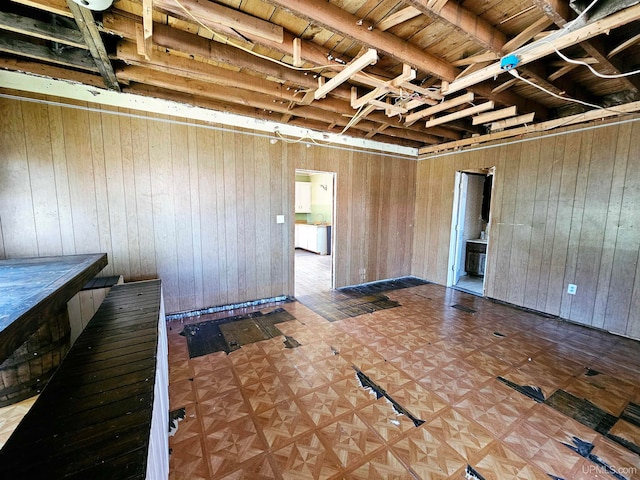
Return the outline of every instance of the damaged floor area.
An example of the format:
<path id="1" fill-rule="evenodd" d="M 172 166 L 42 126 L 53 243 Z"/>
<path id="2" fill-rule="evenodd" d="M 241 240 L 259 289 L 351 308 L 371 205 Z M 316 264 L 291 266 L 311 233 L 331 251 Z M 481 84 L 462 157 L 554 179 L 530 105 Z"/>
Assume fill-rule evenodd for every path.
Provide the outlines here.
<path id="1" fill-rule="evenodd" d="M 350 479 L 397 478 L 418 479 L 535 480 L 640 479 L 640 343 L 523 311 L 440 286 L 427 284 L 382 291 L 363 291 L 349 299 L 384 295 L 393 306 L 329 320 L 299 301 L 169 322 L 170 408 L 177 415 L 171 440 L 170 479 L 274 478 L 281 479 L 345 478 Z M 190 356 L 186 334 L 207 328 L 210 344 L 219 333 L 225 341 L 216 352 Z"/>

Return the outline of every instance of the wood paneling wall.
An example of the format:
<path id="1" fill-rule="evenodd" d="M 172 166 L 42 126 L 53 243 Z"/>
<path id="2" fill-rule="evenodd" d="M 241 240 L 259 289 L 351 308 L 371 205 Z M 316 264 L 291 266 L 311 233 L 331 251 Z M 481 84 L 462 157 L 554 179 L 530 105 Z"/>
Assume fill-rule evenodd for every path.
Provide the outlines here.
<path id="1" fill-rule="evenodd" d="M 341 286 L 410 274 L 416 162 L 370 154 L 280 142 L 271 146 L 269 139 L 203 127 L 165 122 L 156 117 L 141 118 L 114 115 L 105 110 L 97 112 L 0 98 L 0 258 L 99 252 L 108 252 L 109 264 L 104 274 L 123 274 L 126 281 L 158 277 L 162 278 L 167 313 L 277 296 L 293 294 L 294 179 L 296 167 L 337 172 L 336 285 Z M 286 224 L 275 224 L 278 213 L 286 216 Z"/>
<path id="2" fill-rule="evenodd" d="M 640 338 L 640 145 L 640 121 L 630 123 L 540 138 L 527 142 L 506 144 L 493 148 L 428 159 L 418 163 L 413 267 L 412 274 L 446 285 L 448 264 L 455 171 L 496 166 L 494 183 L 485 288 L 486 296 L 636 338 Z M 566 292 L 569 283 L 577 284 L 577 294 L 573 296 Z"/>

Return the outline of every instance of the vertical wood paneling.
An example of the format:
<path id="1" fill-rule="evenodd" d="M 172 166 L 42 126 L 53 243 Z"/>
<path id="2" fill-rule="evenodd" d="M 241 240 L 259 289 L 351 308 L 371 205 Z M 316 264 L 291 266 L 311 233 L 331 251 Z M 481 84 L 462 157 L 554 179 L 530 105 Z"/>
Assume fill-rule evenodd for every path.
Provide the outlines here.
<path id="1" fill-rule="evenodd" d="M 448 249 L 450 227 L 437 219 L 449 216 L 454 196 L 435 180 L 444 176 L 447 182 L 454 182 L 455 171 L 486 165 L 488 158 L 497 158 L 489 249 L 489 267 L 486 282 L 488 296 L 637 338 L 640 338 L 640 269 L 639 265 L 640 237 L 638 228 L 640 193 L 640 145 L 632 140 L 640 136 L 640 121 L 631 124 L 608 126 L 528 141 L 422 161 L 417 167 L 413 274 L 441 283 L 446 276 L 445 270 L 431 250 L 440 250 L 437 243 L 424 253 L 418 251 L 418 246 L 433 241 L 445 243 Z M 440 240 L 431 231 L 433 225 L 447 233 L 447 240 Z M 566 291 L 568 283 L 575 283 L 578 288 L 577 296 L 568 295 Z M 446 197 L 440 205 L 431 202 L 434 197 Z M 452 171 L 446 165 L 456 165 Z"/>
<path id="2" fill-rule="evenodd" d="M 58 215 L 56 202 L 50 200 L 56 199 L 55 183 L 51 147 L 51 141 L 48 123 L 47 106 L 34 104 L 22 104 L 25 133 L 25 138 L 32 138 L 38 136 L 42 138 L 41 142 L 26 142 L 30 174 L 31 188 L 33 199 L 34 217 L 38 247 L 38 254 L 42 256 L 58 255 L 62 253 L 61 239 L 59 235 L 51 235 L 50 232 L 59 231 Z"/>
<path id="3" fill-rule="evenodd" d="M 122 170 L 124 189 L 124 197 L 127 238 L 129 267 L 127 274 L 127 278 L 138 279 L 142 277 L 138 224 L 137 219 L 137 195 L 135 181 L 134 154 L 131 118 L 124 116 L 119 116 L 120 142 L 120 146 L 122 162 Z"/>
<path id="4" fill-rule="evenodd" d="M 535 309 L 539 299 L 543 257 L 543 247 L 545 236 L 547 211 L 550 194 L 550 175 L 552 166 L 553 150 L 556 138 L 540 139 L 540 146 L 536 179 L 532 219 L 530 243 L 530 249 L 525 288 L 526 293 L 524 307 Z"/>
<path id="5" fill-rule="evenodd" d="M 65 149 L 64 144 L 65 143 L 62 119 L 62 108 L 50 105 L 47 107 L 48 115 L 50 136 L 54 176 L 55 178 L 56 200 L 59 225 L 59 234 L 62 246 L 62 254 L 66 255 L 75 253 L 75 233 L 73 227 L 69 182 Z M 56 233 L 52 231 L 48 235 L 55 235 Z"/>
<path id="6" fill-rule="evenodd" d="M 631 134 L 633 126 L 629 124 L 624 124 L 618 129 L 617 142 L 614 161 L 610 195 L 607 212 L 603 243 L 603 251 L 600 264 L 593 316 L 592 325 L 599 328 L 604 328 L 607 306 L 609 298 L 609 291 L 612 278 L 619 272 L 613 272 L 613 266 L 617 242 L 622 200 L 625 188 L 625 182 Z"/>
<path id="7" fill-rule="evenodd" d="M 23 104 L 0 99 L 0 131 L 3 136 L 0 146 L 0 167 L 3 171 L 0 177 L 0 203 L 4 211 L 2 217 L 4 241 L 3 241 L 7 257 L 28 256 L 30 252 L 38 252 L 38 246 L 34 215 L 33 203 L 25 137 L 22 108 Z"/>
<path id="8" fill-rule="evenodd" d="M 190 200 L 191 208 L 190 212 L 191 216 L 193 256 L 194 288 L 193 299 L 193 305 L 205 305 L 204 300 L 203 268 L 202 253 L 202 238 L 200 218 L 201 205 L 200 202 L 200 183 L 199 179 L 200 171 L 198 164 L 198 148 L 197 129 L 192 127 L 188 129 L 188 157 Z"/>
<path id="9" fill-rule="evenodd" d="M 562 159 L 564 155 L 564 147 L 566 136 L 553 137 L 553 150 L 550 154 L 552 161 L 550 169 L 549 194 L 547 205 L 546 217 L 544 220 L 544 242 L 543 240 L 540 280 L 538 287 L 538 295 L 537 304 L 534 309 L 540 311 L 546 311 L 549 297 L 550 286 L 549 285 L 552 277 L 553 261 L 553 246 L 555 235 L 556 223 L 560 199 L 560 189 L 562 174 Z"/>
<path id="10" fill-rule="evenodd" d="M 163 282 L 163 290 L 171 293 L 165 300 L 165 306 L 168 312 L 180 311 L 176 234 L 176 217 L 173 198 L 176 192 L 176 187 L 173 180 L 173 164 L 171 156 L 171 128 L 169 124 L 160 122 L 150 122 L 148 130 L 148 142 L 150 155 L 152 210 L 154 225 L 155 247 L 157 271 L 159 277 Z"/>
<path id="11" fill-rule="evenodd" d="M 191 309 L 195 302 L 194 251 L 192 229 L 192 219 L 190 213 L 192 209 L 191 198 L 194 193 L 191 188 L 190 178 L 188 126 L 172 124 L 171 131 L 172 180 L 174 187 L 173 201 L 175 214 L 177 257 L 177 265 L 179 300 L 179 309 L 183 311 Z"/>
<path id="12" fill-rule="evenodd" d="M 594 131 L 594 136 L 589 167 L 589 173 L 586 186 L 586 192 L 584 210 L 575 277 L 579 289 L 572 304 L 571 318 L 584 324 L 591 325 L 596 296 L 600 265 L 602 256 L 606 222 L 612 181 L 615 153 L 615 142 L 607 142 L 608 138 L 616 131 L 612 129 L 599 129 Z"/>
<path id="13" fill-rule="evenodd" d="M 582 137 L 574 197 L 573 201 L 569 235 L 567 257 L 564 278 L 567 283 L 577 284 L 576 273 L 578 258 L 580 239 L 582 231 L 584 213 L 587 190 L 588 175 L 590 164 L 594 132 L 592 130 L 579 133 Z M 571 318 L 571 311 L 575 296 L 565 292 L 562 299 L 560 311 L 560 315 L 564 318 Z M 579 322 L 583 322 L 583 318 L 573 319 Z"/>
<path id="14" fill-rule="evenodd" d="M 224 302 L 223 291 L 226 296 L 226 282 L 222 289 L 220 269 L 221 261 L 224 256 L 224 249 L 218 248 L 221 243 L 219 239 L 220 222 L 210 220 L 212 215 L 217 219 L 223 209 L 218 208 L 217 197 L 223 182 L 218 185 L 216 178 L 216 169 L 215 154 L 217 150 L 216 143 L 220 136 L 219 132 L 213 133 L 198 128 L 197 133 L 198 185 L 200 210 L 198 211 L 201 234 L 201 252 L 200 257 L 202 261 L 203 304 L 211 306 Z M 224 190 L 220 196 L 223 198 Z"/>
<path id="15" fill-rule="evenodd" d="M 75 243 L 75 252 L 79 254 L 100 252 L 101 247 L 100 236 L 98 226 L 98 216 L 95 187 L 93 180 L 94 170 L 92 160 L 92 147 L 91 122 L 98 114 L 92 114 L 82 111 L 63 109 L 62 114 L 65 142 L 65 155 L 67 159 L 67 174 L 69 178 L 69 185 Z"/>
<path id="16" fill-rule="evenodd" d="M 638 273 L 638 253 L 640 249 L 640 236 L 638 232 L 639 219 L 640 185 L 640 145 L 636 140 L 640 134 L 640 122 L 635 122 L 633 127 L 625 177 L 625 187 L 622 199 L 613 265 L 614 274 L 609 285 L 609 299 L 607 306 L 604 325 L 605 329 L 619 333 L 634 332 L 639 332 L 640 328 L 637 324 L 637 312 L 632 307 L 638 303 L 637 294 L 640 277 Z"/>
<path id="17" fill-rule="evenodd" d="M 135 203 L 138 237 L 137 243 L 140 249 L 140 276 L 132 279 L 127 278 L 126 280 L 140 280 L 157 277 L 158 268 L 156 262 L 155 229 L 153 215 L 153 206 L 151 184 L 150 152 L 148 139 L 149 131 L 148 126 L 150 122 L 140 119 L 132 118 L 131 122 L 132 134 L 132 145 L 136 193 L 136 199 Z"/>
<path id="18" fill-rule="evenodd" d="M 130 278 L 129 255 L 130 249 L 128 235 L 122 154 L 124 145 L 121 137 L 119 117 L 106 113 L 100 115 L 102 137 L 102 141 L 98 143 L 100 139 L 93 139 L 92 144 L 94 148 L 94 160 L 97 156 L 95 152 L 99 149 L 104 158 L 101 164 L 104 169 L 105 177 L 100 176 L 101 184 L 103 180 L 106 191 L 106 196 L 96 193 L 96 199 L 99 215 L 108 218 L 108 228 L 105 233 L 110 234 L 110 249 L 112 253 L 109 262 L 112 274 L 121 273 Z M 98 167 L 94 168 L 96 181 L 98 179 Z"/>
<path id="19" fill-rule="evenodd" d="M 507 292 L 508 301 L 515 304 L 524 305 L 528 303 L 528 297 L 532 294 L 526 289 L 527 275 L 527 270 L 532 252 L 530 248 L 531 244 L 532 229 L 537 174 L 540 150 L 540 142 L 529 142 L 523 149 L 520 156 L 515 199 L 514 222 L 512 245 L 510 253 L 509 274 L 509 286 Z M 513 244 L 519 247 L 513 249 Z"/>

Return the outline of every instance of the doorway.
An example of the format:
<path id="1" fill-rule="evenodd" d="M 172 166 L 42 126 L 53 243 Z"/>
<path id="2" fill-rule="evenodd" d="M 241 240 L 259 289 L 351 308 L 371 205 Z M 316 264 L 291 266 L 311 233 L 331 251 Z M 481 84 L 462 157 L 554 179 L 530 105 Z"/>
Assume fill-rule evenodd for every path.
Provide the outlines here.
<path id="1" fill-rule="evenodd" d="M 303 170 L 295 170 L 295 233 L 294 246 L 295 250 L 294 261 L 294 295 L 298 297 L 326 292 L 334 288 L 334 253 L 335 237 L 334 233 L 335 217 L 335 194 L 336 176 L 335 172 Z"/>
<path id="2" fill-rule="evenodd" d="M 459 171 L 456 175 L 450 247 L 450 256 L 447 286 L 480 296 L 484 296 L 488 246 L 490 239 L 490 225 L 491 199 L 495 167 L 477 170 Z"/>

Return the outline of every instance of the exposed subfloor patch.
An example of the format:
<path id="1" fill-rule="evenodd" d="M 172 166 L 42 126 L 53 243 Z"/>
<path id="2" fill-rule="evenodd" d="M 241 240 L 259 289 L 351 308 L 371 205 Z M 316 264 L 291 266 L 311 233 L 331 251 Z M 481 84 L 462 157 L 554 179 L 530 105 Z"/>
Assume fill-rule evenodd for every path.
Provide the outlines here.
<path id="1" fill-rule="evenodd" d="M 453 307 L 451 308 L 455 308 L 464 312 L 472 314 L 478 312 L 474 309 L 460 304 L 455 304 L 451 306 Z"/>
<path id="2" fill-rule="evenodd" d="M 566 416 L 599 433 L 639 456 L 640 448 L 631 438 L 625 438 L 627 428 L 622 428 L 625 423 L 640 428 L 640 406 L 632 402 L 628 403 L 619 417 L 609 413 L 588 399 L 579 397 L 563 389 L 557 389 L 546 399 L 540 387 L 527 385 L 523 386 L 499 376 L 497 379 L 508 386 L 539 403 L 544 403 Z M 593 385 L 606 392 L 607 388 L 592 378 L 603 374 L 591 368 L 587 368 L 584 377 L 590 379 Z M 616 379 L 606 376 L 606 382 L 616 383 Z"/>
<path id="3" fill-rule="evenodd" d="M 275 325 L 286 321 L 295 320 L 294 316 L 281 307 L 265 314 L 259 311 L 244 315 L 238 315 L 216 320 L 206 321 L 185 326 L 181 335 L 186 336 L 190 359 L 216 352 L 223 351 L 229 353 L 240 348 L 244 345 L 284 335 Z M 290 337 L 286 337 L 285 344 L 288 348 L 294 348 L 300 345 L 296 340 Z"/>
<path id="4" fill-rule="evenodd" d="M 391 300 L 383 294 L 384 292 L 424 285 L 430 283 L 415 277 L 404 277 L 396 279 L 370 283 L 353 287 L 347 287 L 319 294 L 299 296 L 298 301 L 331 322 L 400 306 L 398 302 Z"/>

